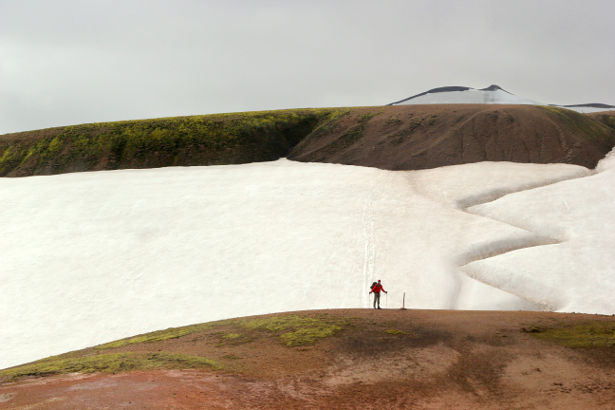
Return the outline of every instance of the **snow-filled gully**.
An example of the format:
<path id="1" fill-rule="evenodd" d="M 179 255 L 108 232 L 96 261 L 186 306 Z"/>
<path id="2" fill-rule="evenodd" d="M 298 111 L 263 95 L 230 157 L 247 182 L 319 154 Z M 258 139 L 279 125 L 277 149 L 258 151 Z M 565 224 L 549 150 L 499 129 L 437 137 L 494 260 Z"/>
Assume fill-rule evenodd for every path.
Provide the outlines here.
<path id="1" fill-rule="evenodd" d="M 513 293 L 486 280 L 473 275 L 471 270 L 466 269 L 467 265 L 477 261 L 483 260 L 529 248 L 539 247 L 549 245 L 558 245 L 566 241 L 549 236 L 545 236 L 524 228 L 504 219 L 499 219 L 472 211 L 471 208 L 497 201 L 505 196 L 522 192 L 531 191 L 556 184 L 565 181 L 587 178 L 587 175 L 579 175 L 540 184 L 537 184 L 527 188 L 516 190 L 503 190 L 499 192 L 491 192 L 488 196 L 483 195 L 467 197 L 457 201 L 457 206 L 465 213 L 483 218 L 487 218 L 497 222 L 506 224 L 534 235 L 534 237 L 512 241 L 508 239 L 493 241 L 472 249 L 457 256 L 457 263 L 461 272 L 470 279 L 500 290 L 514 295 L 531 303 L 541 307 L 545 311 L 555 310 L 555 307 L 541 301 L 531 300 L 524 295 L 519 293 Z"/>

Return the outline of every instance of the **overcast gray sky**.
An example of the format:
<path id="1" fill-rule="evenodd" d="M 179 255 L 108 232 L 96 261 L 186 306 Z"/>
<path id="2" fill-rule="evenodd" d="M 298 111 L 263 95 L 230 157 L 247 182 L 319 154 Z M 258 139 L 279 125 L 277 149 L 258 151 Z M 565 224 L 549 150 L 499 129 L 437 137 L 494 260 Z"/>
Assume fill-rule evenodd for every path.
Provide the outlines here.
<path id="1" fill-rule="evenodd" d="M 301 107 L 383 105 L 438 86 L 459 85 L 481 88 L 494 83 L 515 94 L 542 102 L 563 104 L 597 102 L 615 104 L 615 1 L 512 0 L 466 1 L 316 1 L 172 1 L 0 0 L 0 133 L 79 123 L 168 116 Z"/>

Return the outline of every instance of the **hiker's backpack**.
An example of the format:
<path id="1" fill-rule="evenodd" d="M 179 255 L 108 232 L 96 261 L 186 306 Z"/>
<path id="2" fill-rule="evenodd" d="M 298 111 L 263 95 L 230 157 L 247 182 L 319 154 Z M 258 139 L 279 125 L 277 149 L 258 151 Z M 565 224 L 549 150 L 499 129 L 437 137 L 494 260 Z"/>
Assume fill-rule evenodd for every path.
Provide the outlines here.
<path id="1" fill-rule="evenodd" d="M 377 285 L 377 282 L 373 282 L 370 288 L 371 291 L 373 291 L 375 286 Z"/>

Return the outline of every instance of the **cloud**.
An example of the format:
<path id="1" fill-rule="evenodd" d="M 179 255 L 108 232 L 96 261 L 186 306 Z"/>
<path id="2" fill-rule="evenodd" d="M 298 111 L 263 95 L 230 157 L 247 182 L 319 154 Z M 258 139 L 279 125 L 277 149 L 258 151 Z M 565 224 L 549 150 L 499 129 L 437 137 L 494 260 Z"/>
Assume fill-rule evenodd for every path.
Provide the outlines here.
<path id="1" fill-rule="evenodd" d="M 441 85 L 462 85 L 482 87 L 495 83 L 519 95 L 541 101 L 557 103 L 594 102 L 615 103 L 615 84 L 611 81 L 615 58 L 611 51 L 615 30 L 611 20 L 615 6 L 609 1 L 594 1 L 589 6 L 555 1 L 523 1 L 511 3 L 484 1 L 387 1 L 289 2 L 207 1 L 127 1 L 115 3 L 59 0 L 55 2 L 31 1 L 0 3 L 0 133 L 70 123 L 189 114 L 310 106 L 380 105 Z"/>

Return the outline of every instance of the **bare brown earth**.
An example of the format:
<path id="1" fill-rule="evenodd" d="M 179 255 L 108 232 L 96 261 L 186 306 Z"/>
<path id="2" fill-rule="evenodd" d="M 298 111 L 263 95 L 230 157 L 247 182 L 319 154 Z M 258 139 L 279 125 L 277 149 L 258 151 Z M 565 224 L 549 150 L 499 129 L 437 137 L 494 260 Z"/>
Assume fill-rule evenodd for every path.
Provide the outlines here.
<path id="1" fill-rule="evenodd" d="M 340 331 L 311 345 L 288 347 L 281 342 L 280 335 L 266 330 L 241 331 L 241 336 L 226 337 L 239 329 L 227 321 L 171 340 L 136 344 L 110 349 L 114 352 L 172 352 L 206 357 L 221 363 L 222 369 L 163 369 L 114 373 L 71 374 L 28 378 L 3 382 L 0 386 L 0 407 L 5 409 L 140 408 L 190 409 L 195 408 L 302 408 L 525 409 L 533 408 L 570 409 L 615 408 L 615 346 L 566 347 L 551 339 L 537 337 L 546 329 L 586 325 L 615 326 L 615 318 L 608 316 L 535 312 L 384 310 L 358 309 L 298 312 L 290 314 L 343 324 Z M 95 351 L 88 349 L 79 353 L 91 355 Z"/>
<path id="2" fill-rule="evenodd" d="M 615 144 L 615 130 L 597 118 L 561 108 L 525 105 L 498 105 L 448 104 L 444 105 L 406 105 L 355 109 L 336 120 L 320 126 L 295 146 L 287 158 L 295 160 L 310 162 L 328 162 L 375 167 L 394 170 L 428 169 L 441 166 L 486 161 L 507 161 L 527 163 L 570 163 L 592 168 Z"/>

